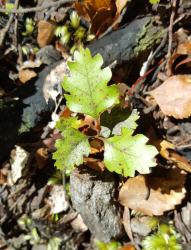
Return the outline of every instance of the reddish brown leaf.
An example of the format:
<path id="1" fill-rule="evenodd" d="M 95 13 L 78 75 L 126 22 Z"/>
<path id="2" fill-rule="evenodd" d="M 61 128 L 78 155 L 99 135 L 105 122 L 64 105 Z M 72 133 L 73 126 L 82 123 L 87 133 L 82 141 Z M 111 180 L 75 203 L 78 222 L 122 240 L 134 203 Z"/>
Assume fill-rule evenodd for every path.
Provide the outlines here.
<path id="1" fill-rule="evenodd" d="M 114 22 L 117 10 L 116 5 L 114 0 L 85 0 L 81 3 L 75 3 L 74 5 L 77 12 L 79 16 L 81 16 L 91 23 L 91 30 L 94 34 L 98 35 L 103 32 Z"/>
<path id="2" fill-rule="evenodd" d="M 114 19 L 112 13 L 110 9 L 103 8 L 96 12 L 96 13 L 92 19 L 91 24 L 91 32 L 97 35 L 97 36 L 103 32 L 113 23 Z"/>
<path id="3" fill-rule="evenodd" d="M 177 75 L 169 78 L 161 85 L 157 88 L 150 92 L 150 93 L 154 98 L 164 114 L 168 116 L 172 116 L 176 118 L 177 119 L 181 119 L 188 118 L 191 114 L 191 75 Z"/>
<path id="4" fill-rule="evenodd" d="M 37 41 L 40 48 L 44 47 L 49 44 L 50 44 L 54 36 L 54 33 L 56 26 L 54 23 L 48 21 L 42 20 L 38 23 L 38 32 Z"/>

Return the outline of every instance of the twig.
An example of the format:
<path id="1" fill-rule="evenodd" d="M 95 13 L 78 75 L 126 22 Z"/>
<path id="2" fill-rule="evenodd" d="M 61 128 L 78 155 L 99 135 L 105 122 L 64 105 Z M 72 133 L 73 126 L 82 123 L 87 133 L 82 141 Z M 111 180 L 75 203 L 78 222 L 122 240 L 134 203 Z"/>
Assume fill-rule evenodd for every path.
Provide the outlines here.
<path id="1" fill-rule="evenodd" d="M 172 12 L 170 17 L 169 32 L 169 41 L 168 45 L 167 60 L 166 68 L 167 70 L 167 74 L 169 77 L 171 73 L 170 66 L 170 59 L 172 50 L 173 34 L 173 28 L 174 22 L 176 11 L 177 4 L 177 0 L 171 0 Z"/>
<path id="2" fill-rule="evenodd" d="M 14 9 L 9 13 L 14 14 L 12 13 L 16 14 L 21 14 L 35 12 L 39 12 L 49 8 L 56 7 L 57 7 L 63 4 L 66 4 L 75 2 L 75 0 L 60 0 L 55 2 L 44 4 L 45 5 L 30 8 Z M 0 13 L 7 13 L 7 10 L 4 8 L 0 8 Z"/>
<path id="3" fill-rule="evenodd" d="M 12 12 L 11 14 L 8 21 L 6 25 L 2 30 L 1 28 L 0 37 L 0 47 L 2 46 L 5 38 L 6 34 L 8 31 L 10 27 L 12 22 L 13 22 L 14 16 L 14 15 Z M 13 11 L 16 11 L 18 7 L 19 3 L 19 0 L 16 0 L 15 3 L 15 7 Z"/>

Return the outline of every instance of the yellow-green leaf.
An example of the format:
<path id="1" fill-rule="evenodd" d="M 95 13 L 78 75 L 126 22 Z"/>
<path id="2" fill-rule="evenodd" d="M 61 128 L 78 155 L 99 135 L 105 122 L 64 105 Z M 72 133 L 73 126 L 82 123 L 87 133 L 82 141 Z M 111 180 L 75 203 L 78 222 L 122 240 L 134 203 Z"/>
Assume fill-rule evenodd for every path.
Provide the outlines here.
<path id="1" fill-rule="evenodd" d="M 65 94 L 67 105 L 71 111 L 88 115 L 96 119 L 106 110 L 119 102 L 119 93 L 116 85 L 107 86 L 107 85 L 111 78 L 111 71 L 109 67 L 102 69 L 103 61 L 102 57 L 99 53 L 95 56 L 93 58 L 89 49 L 82 49 L 79 51 L 75 51 L 74 56 L 74 62 L 68 62 L 68 66 L 70 70 L 71 76 L 69 77 L 65 77 L 63 85 L 64 90 L 70 94 Z"/>
<path id="2" fill-rule="evenodd" d="M 83 163 L 83 156 L 88 156 L 90 152 L 90 147 L 88 139 L 88 137 L 77 130 L 73 128 L 66 128 L 62 133 L 63 137 L 62 139 L 58 139 L 56 142 L 55 147 L 56 145 L 57 150 L 53 155 L 53 159 L 56 160 L 55 165 L 58 169 L 63 170 L 65 169 L 67 174 L 69 174 L 75 166 L 77 166 Z"/>
<path id="3" fill-rule="evenodd" d="M 122 134 L 120 135 L 105 139 L 105 143 L 104 162 L 106 167 L 109 171 L 118 173 L 125 176 L 129 176 L 133 177 L 135 174 L 135 170 L 142 174 L 146 174 L 150 172 L 150 167 L 154 167 L 156 164 L 154 158 L 157 153 L 158 153 L 155 147 L 151 145 L 146 145 L 148 138 L 143 135 L 139 134 L 132 136 L 133 130 L 126 128 L 122 128 Z"/>

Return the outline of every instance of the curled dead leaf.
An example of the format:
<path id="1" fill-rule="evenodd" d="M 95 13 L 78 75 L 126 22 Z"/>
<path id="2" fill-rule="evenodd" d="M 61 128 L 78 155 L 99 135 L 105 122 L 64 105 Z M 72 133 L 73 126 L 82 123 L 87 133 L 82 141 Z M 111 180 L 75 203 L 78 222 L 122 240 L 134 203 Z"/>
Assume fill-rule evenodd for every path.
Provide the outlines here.
<path id="1" fill-rule="evenodd" d="M 185 175 L 180 173 L 179 169 L 173 169 L 169 170 L 161 170 L 161 173 L 154 176 L 151 175 L 147 176 L 140 175 L 133 178 L 129 178 L 122 187 L 119 194 L 119 200 L 120 204 L 131 209 L 141 212 L 146 215 L 152 216 L 154 215 L 158 216 L 163 215 L 164 212 L 174 209 L 176 205 L 180 204 L 182 200 L 185 196 L 185 192 L 186 192 L 184 187 Z"/>
<path id="2" fill-rule="evenodd" d="M 191 114 L 191 75 L 176 75 L 171 77 L 170 77 L 161 85 L 149 93 L 155 98 L 155 99 L 160 108 L 164 114 L 168 116 L 172 116 L 177 119 L 181 119 L 188 118 Z"/>
<path id="3" fill-rule="evenodd" d="M 48 149 L 46 148 L 40 148 L 38 149 L 37 150 L 35 156 L 37 164 L 39 168 L 40 169 L 44 168 L 48 163 L 49 156 Z"/>
<path id="4" fill-rule="evenodd" d="M 188 172 L 191 172 L 191 165 L 187 159 L 186 158 L 175 151 L 175 146 L 171 143 L 165 140 L 163 140 L 160 144 L 160 146 L 159 151 L 162 156 L 163 157 L 173 163 L 179 168 Z"/>

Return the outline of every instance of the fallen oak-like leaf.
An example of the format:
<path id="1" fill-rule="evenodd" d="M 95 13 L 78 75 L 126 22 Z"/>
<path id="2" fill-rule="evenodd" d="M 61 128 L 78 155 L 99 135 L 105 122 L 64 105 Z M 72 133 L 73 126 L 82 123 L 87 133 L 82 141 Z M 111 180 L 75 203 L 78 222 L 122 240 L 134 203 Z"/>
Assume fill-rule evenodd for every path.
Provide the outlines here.
<path id="1" fill-rule="evenodd" d="M 150 95 L 154 97 L 157 103 L 164 114 L 168 116 L 172 116 L 177 119 L 181 119 L 188 118 L 191 114 L 191 75 L 176 75 L 169 78 L 161 85 L 155 89 L 150 92 Z"/>
<path id="2" fill-rule="evenodd" d="M 172 169 L 170 170 L 166 170 L 161 174 L 155 177 L 150 175 L 146 176 L 140 175 L 133 178 L 129 178 L 124 184 L 121 189 L 119 193 L 119 200 L 120 204 L 131 209 L 138 211 L 146 215 L 152 216 L 154 215 L 159 216 L 164 214 L 164 212 L 174 209 L 176 205 L 180 204 L 184 197 L 186 192 L 184 187 L 185 175 L 180 173 L 179 169 Z"/>
<path id="3" fill-rule="evenodd" d="M 80 3 L 75 3 L 75 8 L 78 13 L 78 15 L 82 17 L 88 21 L 91 22 L 91 32 L 97 35 L 98 36 L 103 32 L 111 25 L 113 24 L 124 8 L 128 2 L 129 0 L 100 0 L 85 0 Z"/>

